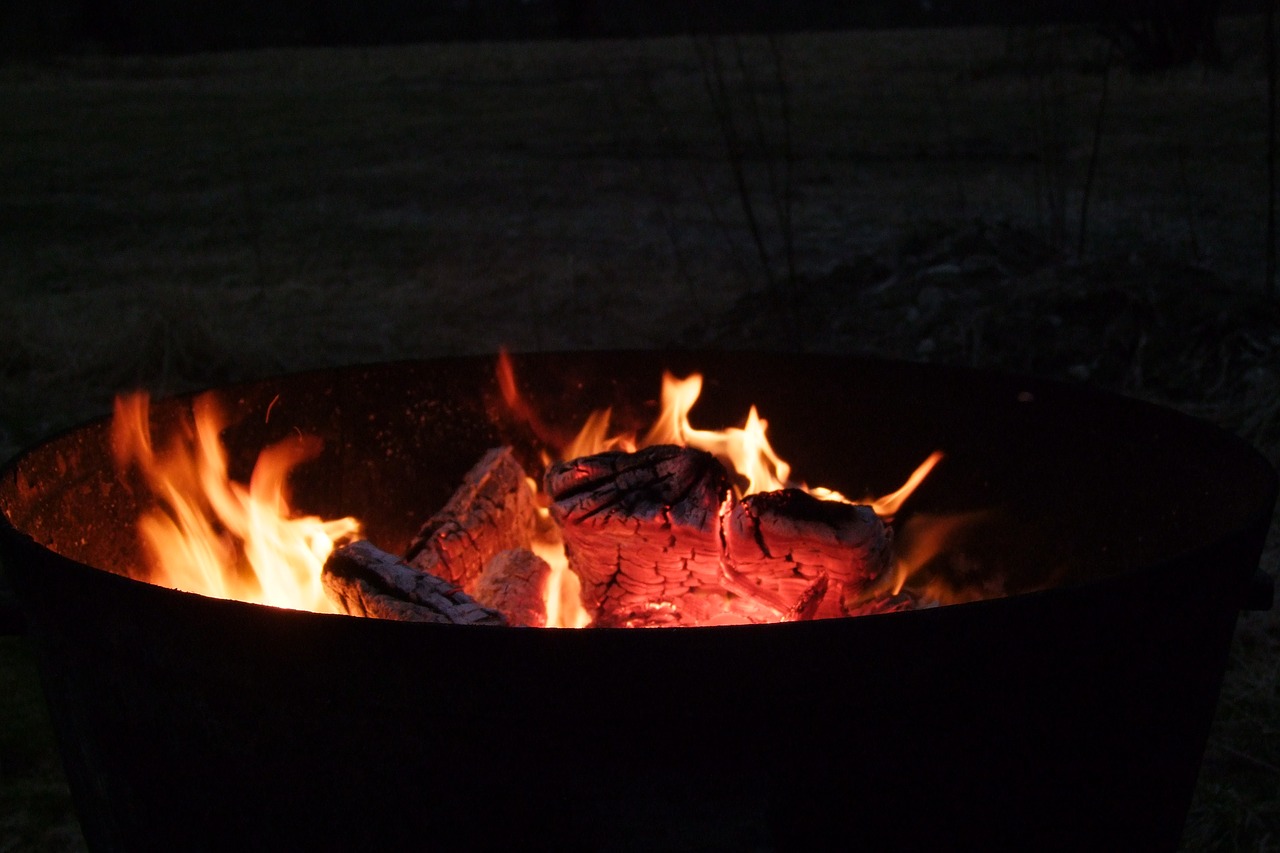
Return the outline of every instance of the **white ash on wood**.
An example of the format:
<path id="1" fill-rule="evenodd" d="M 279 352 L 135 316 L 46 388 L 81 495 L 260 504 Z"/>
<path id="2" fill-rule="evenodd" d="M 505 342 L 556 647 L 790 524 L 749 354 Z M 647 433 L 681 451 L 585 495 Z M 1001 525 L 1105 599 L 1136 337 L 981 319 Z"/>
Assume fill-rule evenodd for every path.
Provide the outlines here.
<path id="1" fill-rule="evenodd" d="M 412 542 L 404 560 L 382 551 L 365 541 L 337 549 L 326 564 L 322 578 L 331 598 L 348 614 L 404 620 L 542 627 L 546 624 L 545 590 L 550 569 L 546 562 L 528 550 L 536 523 L 533 494 L 524 472 L 507 446 L 489 450 L 465 477 L 446 505 L 429 519 Z"/>
<path id="2" fill-rule="evenodd" d="M 322 580 L 331 599 L 345 612 L 351 615 L 407 621 L 432 622 L 471 625 L 506 625 L 507 621 L 502 613 L 484 606 L 449 582 L 408 565 L 395 556 L 379 549 L 371 543 L 361 540 L 335 549 L 324 565 Z"/>
<path id="3" fill-rule="evenodd" d="M 443 508 L 428 519 L 408 547 L 404 557 L 412 566 L 450 582 L 472 595 L 486 563 L 502 551 L 529 548 L 536 524 L 534 496 L 523 469 L 508 446 L 489 450 L 465 476 L 462 483 Z"/>
<path id="4" fill-rule="evenodd" d="M 520 627 L 546 627 L 546 595 L 550 567 L 546 561 L 527 549 L 510 549 L 497 554 L 487 562 L 475 585 L 475 598 L 485 606 L 502 613 L 510 625 Z"/>

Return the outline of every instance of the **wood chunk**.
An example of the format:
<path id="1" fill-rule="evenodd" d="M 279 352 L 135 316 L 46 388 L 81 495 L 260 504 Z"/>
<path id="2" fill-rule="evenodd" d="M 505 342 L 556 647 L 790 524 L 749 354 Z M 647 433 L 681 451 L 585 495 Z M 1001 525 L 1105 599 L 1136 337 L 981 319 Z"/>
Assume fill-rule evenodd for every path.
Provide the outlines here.
<path id="1" fill-rule="evenodd" d="M 490 450 L 466 475 L 463 482 L 444 507 L 430 518 L 411 542 L 405 554 L 406 561 L 416 568 L 439 577 L 474 595 L 475 585 L 487 562 L 504 550 L 529 548 L 536 523 L 533 494 L 523 469 L 508 446 Z"/>
<path id="2" fill-rule="evenodd" d="M 547 562 L 531 551 L 524 549 L 511 549 L 499 553 L 489 560 L 475 586 L 475 597 L 483 605 L 502 613 L 509 625 L 523 627 L 546 627 L 546 591 L 550 568 Z"/>
<path id="3" fill-rule="evenodd" d="M 720 585 L 720 539 L 718 514 L 730 491 L 727 472 L 711 454 L 698 450 L 661 444 L 633 453 L 611 452 L 580 458 L 550 467 L 545 477 L 545 488 L 552 501 L 551 514 L 562 528 L 569 565 L 582 582 L 582 602 L 599 627 L 695 624 L 724 609 L 728 597 Z"/>
<path id="4" fill-rule="evenodd" d="M 868 596 L 846 596 L 841 603 L 844 613 L 849 616 L 858 616 L 897 612 L 926 608 L 933 605 L 927 603 L 922 604 L 916 595 L 905 590 L 897 593 L 882 592 Z"/>
<path id="5" fill-rule="evenodd" d="M 583 602 L 598 626 L 656 626 L 788 621 L 869 612 L 872 585 L 887 572 L 891 558 L 891 532 L 869 507 L 820 500 L 798 490 L 783 490 L 731 500 L 726 472 L 709 453 L 672 446 L 657 446 L 633 454 L 611 452 L 565 462 L 549 470 L 544 482 L 552 503 L 552 517 L 561 525 L 570 567 L 583 583 Z"/>
<path id="6" fill-rule="evenodd" d="M 788 489 L 751 495 L 736 503 L 724 517 L 724 537 L 726 586 L 734 591 L 755 597 L 781 611 L 781 618 L 823 618 L 847 615 L 842 602 L 855 600 L 889 569 L 891 557 L 891 532 L 870 507 L 818 499 L 800 490 Z M 815 585 L 826 578 L 826 590 L 815 596 Z"/>
<path id="7" fill-rule="evenodd" d="M 358 541 L 335 549 L 323 567 L 322 580 L 330 597 L 345 612 L 351 615 L 395 620 L 473 625 L 503 625 L 507 622 L 500 612 L 485 607 L 447 581 L 408 565 L 393 555 L 380 550 L 367 541 Z"/>

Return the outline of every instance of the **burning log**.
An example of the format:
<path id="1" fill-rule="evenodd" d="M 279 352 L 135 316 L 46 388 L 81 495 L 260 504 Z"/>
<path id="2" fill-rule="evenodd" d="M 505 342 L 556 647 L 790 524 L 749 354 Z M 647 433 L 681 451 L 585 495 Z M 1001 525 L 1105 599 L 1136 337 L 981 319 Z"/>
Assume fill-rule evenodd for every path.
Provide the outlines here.
<path id="1" fill-rule="evenodd" d="M 444 507 L 429 519 L 410 543 L 404 559 L 417 569 L 439 577 L 474 595 L 475 585 L 487 563 L 500 553 L 512 549 L 527 549 L 531 543 L 536 521 L 533 494 L 523 469 L 508 446 L 489 450 L 465 476 L 463 482 Z"/>
<path id="2" fill-rule="evenodd" d="M 582 602 L 599 626 L 644 626 L 697 624 L 724 605 L 725 595 L 720 585 L 720 537 L 718 512 L 730 494 L 727 472 L 712 455 L 703 451 L 660 444 L 635 453 L 609 452 L 552 465 L 545 477 L 545 487 L 552 501 L 551 514 L 562 529 L 569 565 L 582 581 Z"/>
<path id="3" fill-rule="evenodd" d="M 726 584 L 733 591 L 745 590 L 794 615 L 790 618 L 823 618 L 847 615 L 850 611 L 843 603 L 863 599 L 871 585 L 885 574 L 891 562 L 891 532 L 870 507 L 819 499 L 795 488 L 751 495 L 736 503 L 726 515 L 723 526 Z M 820 593 L 815 586 L 824 578 L 825 583 Z"/>
<path id="4" fill-rule="evenodd" d="M 428 520 L 411 543 L 403 561 L 364 541 L 337 549 L 325 564 L 322 579 L 332 599 L 349 614 L 412 621 L 441 621 L 465 624 L 506 624 L 522 626 L 544 626 L 546 622 L 545 588 L 550 566 L 528 549 L 536 523 L 532 491 L 509 447 L 490 449 L 469 472 L 444 507 Z"/>
<path id="5" fill-rule="evenodd" d="M 582 583 L 582 603 L 598 627 L 625 627 L 785 621 L 875 612 L 889 605 L 873 588 L 890 564 L 890 532 L 870 507 L 821 500 L 791 488 L 734 500 L 725 468 L 709 452 L 662 444 L 635 453 L 607 452 L 551 466 L 544 479 L 571 569 Z M 508 447 L 489 451 L 469 473 L 448 503 L 425 524 L 402 561 L 363 542 L 337 550 L 325 567 L 324 581 L 332 596 L 349 613 L 397 619 L 545 626 L 548 565 L 527 548 L 537 524 L 531 489 Z"/>
<path id="6" fill-rule="evenodd" d="M 407 621 L 434 622 L 474 625 L 506 625 L 507 621 L 501 613 L 484 606 L 449 582 L 408 565 L 393 555 L 380 550 L 370 543 L 362 540 L 335 549 L 324 565 L 322 580 L 332 600 L 345 612 L 351 615 Z"/>
<path id="7" fill-rule="evenodd" d="M 938 606 L 937 601 L 923 601 L 916 595 L 911 592 L 905 590 L 895 593 L 880 592 L 858 597 L 845 595 L 841 602 L 844 613 L 849 616 L 860 616 L 901 612 Z"/>
<path id="8" fill-rule="evenodd" d="M 532 552 L 524 549 L 513 549 L 501 552 L 488 561 L 475 586 L 475 597 L 482 604 L 503 614 L 508 624 L 521 627 L 546 627 L 546 590 L 550 567 L 546 561 Z"/>
<path id="9" fill-rule="evenodd" d="M 599 626 L 645 626 L 731 622 L 766 622 L 842 616 L 871 607 L 873 584 L 884 576 L 891 562 L 891 532 L 870 507 L 821 500 L 794 489 L 756 494 L 736 502 L 730 495 L 727 473 L 709 453 L 672 446 L 655 446 L 633 454 L 610 452 L 562 463 L 549 469 L 544 482 L 552 503 L 552 516 L 562 527 L 569 566 L 581 579 L 583 604 Z"/>

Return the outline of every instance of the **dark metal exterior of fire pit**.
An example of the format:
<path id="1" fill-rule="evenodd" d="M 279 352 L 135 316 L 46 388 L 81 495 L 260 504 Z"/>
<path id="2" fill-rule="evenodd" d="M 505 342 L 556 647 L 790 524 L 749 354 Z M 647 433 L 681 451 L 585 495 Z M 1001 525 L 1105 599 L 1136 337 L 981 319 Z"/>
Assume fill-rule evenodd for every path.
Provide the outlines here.
<path id="1" fill-rule="evenodd" d="M 1067 385 L 944 368 L 822 355 L 592 353 L 516 357 L 517 374 L 550 430 L 566 430 L 591 408 L 617 402 L 621 418 L 650 414 L 662 367 L 708 375 L 696 425 L 736 424 L 752 402 L 770 419 L 776 447 L 803 475 L 853 494 L 890 491 L 932 449 L 948 453 L 903 516 L 982 512 L 982 520 L 937 571 L 961 584 L 974 565 L 1003 580 L 1008 597 L 903 613 L 809 623 L 700 629 L 565 631 L 408 624 L 285 611 L 171 591 L 105 571 L 136 572 L 141 552 L 131 527 L 140 497 L 115 477 L 103 423 L 59 437 L 11 463 L 0 482 L 0 557 L 22 600 L 84 832 L 94 849 L 679 849 L 1174 849 L 1181 831 L 1221 682 L 1233 626 L 1259 557 L 1276 494 L 1276 474 L 1257 453 L 1224 432 L 1167 410 Z M 221 393 L 239 424 L 225 431 L 236 474 L 245 475 L 258 448 L 296 429 L 323 437 L 327 450 L 294 477 L 296 501 L 307 512 L 361 516 L 373 542 L 398 550 L 486 447 L 509 441 L 532 461 L 538 443 L 500 401 L 490 359 L 461 359 L 354 368 L 275 379 Z M 184 417 L 184 399 L 157 406 L 158 424 Z"/>

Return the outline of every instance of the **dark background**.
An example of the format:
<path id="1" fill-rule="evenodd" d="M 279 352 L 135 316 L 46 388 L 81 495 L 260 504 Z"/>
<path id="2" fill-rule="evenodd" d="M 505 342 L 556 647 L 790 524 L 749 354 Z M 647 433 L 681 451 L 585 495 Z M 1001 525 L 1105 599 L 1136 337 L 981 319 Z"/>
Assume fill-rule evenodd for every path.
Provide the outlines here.
<path id="1" fill-rule="evenodd" d="M 273 47 L 375 45 L 426 41 L 657 36 L 693 32 L 708 33 L 1052 23 L 1092 24 L 1101 27 L 1138 61 L 1158 67 L 1214 56 L 1214 17 L 1226 13 L 1256 11 L 1262 4 L 1245 0 L 1048 0 L 1030 3 L 1005 0 L 874 0 L 854 3 L 825 0 L 438 0 L 187 0 L 53 0 L 41 4 L 9 0 L 0 22 L 0 52 L 9 57 L 69 52 L 174 53 Z"/>

